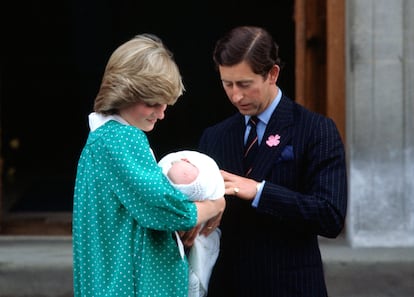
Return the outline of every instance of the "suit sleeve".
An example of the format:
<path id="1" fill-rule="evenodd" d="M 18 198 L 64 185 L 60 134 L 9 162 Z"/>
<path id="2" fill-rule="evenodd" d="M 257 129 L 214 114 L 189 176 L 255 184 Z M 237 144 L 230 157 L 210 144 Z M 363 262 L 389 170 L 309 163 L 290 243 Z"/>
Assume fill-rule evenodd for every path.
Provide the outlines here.
<path id="1" fill-rule="evenodd" d="M 284 221 L 293 223 L 297 229 L 312 230 L 322 236 L 334 238 L 340 233 L 344 225 L 347 203 L 347 189 L 346 166 L 344 147 L 341 138 L 333 121 L 326 118 L 320 118 L 311 125 L 312 129 L 309 137 L 298 137 L 307 141 L 303 143 L 300 153 L 302 157 L 295 169 L 296 173 L 285 172 L 279 174 L 292 174 L 292 178 L 300 179 L 299 186 L 288 188 L 267 179 L 256 211 L 269 214 Z"/>

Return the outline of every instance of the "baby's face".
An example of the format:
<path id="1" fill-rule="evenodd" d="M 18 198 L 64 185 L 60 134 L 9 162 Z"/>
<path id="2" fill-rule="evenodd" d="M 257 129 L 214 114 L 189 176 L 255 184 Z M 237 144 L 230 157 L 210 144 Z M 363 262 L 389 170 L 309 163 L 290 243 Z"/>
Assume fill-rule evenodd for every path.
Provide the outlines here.
<path id="1" fill-rule="evenodd" d="M 186 159 L 181 159 L 173 162 L 171 167 L 167 174 L 170 180 L 175 184 L 189 184 L 193 182 L 197 177 L 199 173 L 199 169 L 194 165 L 191 163 Z"/>

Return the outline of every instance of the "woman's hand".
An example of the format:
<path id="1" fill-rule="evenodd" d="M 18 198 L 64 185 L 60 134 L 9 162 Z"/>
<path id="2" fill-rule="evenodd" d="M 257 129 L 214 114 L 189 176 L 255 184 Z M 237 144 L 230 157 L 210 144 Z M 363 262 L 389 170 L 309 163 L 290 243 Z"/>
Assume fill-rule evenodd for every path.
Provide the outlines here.
<path id="1" fill-rule="evenodd" d="M 219 227 L 221 220 L 222 216 L 222 213 L 219 213 L 218 215 L 212 218 L 205 223 L 197 226 L 188 231 L 180 231 L 178 232 L 182 242 L 183 243 L 185 247 L 191 247 L 194 243 L 195 238 L 200 234 L 205 235 L 206 237 L 212 233 L 215 229 Z"/>
<path id="2" fill-rule="evenodd" d="M 224 197 L 213 200 L 207 200 L 194 202 L 197 206 L 198 214 L 198 223 L 195 227 L 188 231 L 180 231 L 178 232 L 180 236 L 181 240 L 186 247 L 191 247 L 194 243 L 194 241 L 197 235 L 202 234 L 206 236 L 210 235 L 220 224 L 221 219 L 225 208 L 226 202 Z"/>
<path id="3" fill-rule="evenodd" d="M 218 215 L 212 218 L 205 223 L 201 229 L 200 234 L 202 234 L 206 236 L 210 235 L 215 229 L 219 227 L 223 213 L 224 212 L 220 212 Z"/>
<path id="4" fill-rule="evenodd" d="M 179 231 L 178 233 L 184 246 L 187 247 L 191 247 L 194 243 L 194 241 L 196 237 L 199 233 L 202 226 L 200 225 L 198 225 L 188 231 Z"/>

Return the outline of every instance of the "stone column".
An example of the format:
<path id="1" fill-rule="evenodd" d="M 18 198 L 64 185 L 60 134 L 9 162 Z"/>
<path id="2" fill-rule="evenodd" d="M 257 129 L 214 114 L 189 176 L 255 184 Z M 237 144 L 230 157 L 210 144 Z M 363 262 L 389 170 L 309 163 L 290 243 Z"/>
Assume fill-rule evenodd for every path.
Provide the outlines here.
<path id="1" fill-rule="evenodd" d="M 347 4 L 346 77 L 346 95 L 347 145 L 349 176 L 349 193 L 346 235 L 351 246 L 359 247 L 370 246 L 396 247 L 401 246 L 414 246 L 414 29 L 414 0 L 348 0 Z"/>

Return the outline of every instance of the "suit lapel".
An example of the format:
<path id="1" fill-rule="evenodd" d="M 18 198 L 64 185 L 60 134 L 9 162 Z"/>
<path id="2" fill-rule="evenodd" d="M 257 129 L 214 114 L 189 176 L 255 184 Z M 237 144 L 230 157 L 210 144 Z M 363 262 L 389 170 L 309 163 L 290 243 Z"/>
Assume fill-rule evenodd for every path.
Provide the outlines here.
<path id="1" fill-rule="evenodd" d="M 233 173 L 243 175 L 243 158 L 244 146 L 243 139 L 245 128 L 244 117 L 240 114 L 238 114 L 226 129 L 227 129 L 228 133 L 226 133 L 227 137 L 225 137 L 223 145 L 227 149 L 223 150 L 229 155 L 225 156 L 226 162 L 225 162 L 228 167 L 225 169 Z"/>
<path id="2" fill-rule="evenodd" d="M 249 177 L 260 180 L 264 178 L 272 167 L 286 145 L 290 143 L 293 135 L 293 103 L 287 97 L 283 96 L 277 107 L 273 113 L 267 126 L 255 160 L 254 166 Z M 266 143 L 270 136 L 276 137 L 280 136 L 278 144 L 270 142 Z"/>

